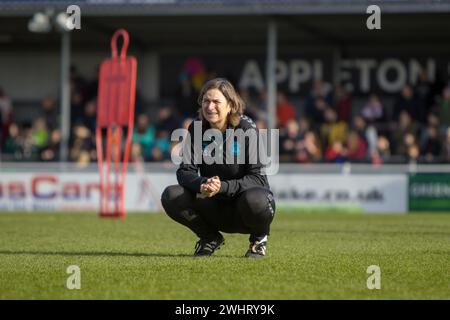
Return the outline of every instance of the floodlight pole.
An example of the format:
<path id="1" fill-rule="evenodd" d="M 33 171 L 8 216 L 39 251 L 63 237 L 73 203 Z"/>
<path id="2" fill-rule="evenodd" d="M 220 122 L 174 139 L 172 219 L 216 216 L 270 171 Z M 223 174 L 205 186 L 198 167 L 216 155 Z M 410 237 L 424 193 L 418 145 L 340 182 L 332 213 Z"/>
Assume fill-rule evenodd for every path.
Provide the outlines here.
<path id="1" fill-rule="evenodd" d="M 61 132 L 60 155 L 60 162 L 67 162 L 68 160 L 69 150 L 68 146 L 69 142 L 70 128 L 70 46 L 70 31 L 62 31 L 61 42 L 61 95 L 60 99 L 61 109 L 61 116 L 60 120 L 61 124 Z"/>
<path id="2" fill-rule="evenodd" d="M 277 25 L 274 20 L 270 20 L 268 24 L 267 39 L 267 47 L 266 70 L 266 76 L 267 98 L 267 104 L 268 120 L 267 124 L 269 129 L 275 129 L 277 124 L 276 113 L 276 99 L 277 93 L 276 72 L 277 50 Z"/>

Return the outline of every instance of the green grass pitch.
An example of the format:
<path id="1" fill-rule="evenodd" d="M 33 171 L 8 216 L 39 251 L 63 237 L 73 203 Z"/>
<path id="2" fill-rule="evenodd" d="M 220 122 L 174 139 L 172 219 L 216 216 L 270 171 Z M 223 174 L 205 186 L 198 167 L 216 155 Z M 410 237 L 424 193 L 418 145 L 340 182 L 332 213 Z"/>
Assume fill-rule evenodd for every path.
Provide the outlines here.
<path id="1" fill-rule="evenodd" d="M 274 220 L 266 258 L 257 260 L 242 258 L 248 246 L 247 235 L 225 233 L 226 243 L 212 258 L 192 258 L 196 238 L 191 232 L 162 214 L 130 214 L 125 221 L 102 219 L 91 213 L 0 213 L 0 299 L 450 299 L 450 214 L 366 215 L 332 214 L 300 214 L 279 212 Z M 79 265 L 81 272 L 81 290 L 69 290 L 66 286 L 69 265 Z M 368 290 L 367 285 L 367 267 L 377 264 L 381 270 L 381 289 Z"/>

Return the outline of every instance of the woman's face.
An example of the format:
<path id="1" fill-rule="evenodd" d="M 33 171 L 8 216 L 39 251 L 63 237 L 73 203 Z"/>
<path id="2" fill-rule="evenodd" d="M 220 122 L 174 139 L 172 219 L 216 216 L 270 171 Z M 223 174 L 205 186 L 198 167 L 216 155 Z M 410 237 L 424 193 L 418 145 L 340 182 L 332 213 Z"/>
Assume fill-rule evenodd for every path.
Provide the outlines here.
<path id="1" fill-rule="evenodd" d="M 226 124 L 227 120 L 227 115 L 231 112 L 231 107 L 227 100 L 220 90 L 216 89 L 210 89 L 204 94 L 202 102 L 202 111 L 204 119 L 210 123 L 211 127 L 220 129 Z"/>

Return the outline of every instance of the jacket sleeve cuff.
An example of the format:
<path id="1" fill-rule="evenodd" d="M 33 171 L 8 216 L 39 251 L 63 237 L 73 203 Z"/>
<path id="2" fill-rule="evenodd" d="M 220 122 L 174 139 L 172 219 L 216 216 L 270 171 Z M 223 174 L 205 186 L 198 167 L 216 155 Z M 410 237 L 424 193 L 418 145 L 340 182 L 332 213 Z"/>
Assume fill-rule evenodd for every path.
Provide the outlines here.
<path id="1" fill-rule="evenodd" d="M 221 181 L 221 185 L 220 189 L 218 193 L 221 194 L 226 194 L 228 191 L 228 182 L 224 181 Z"/>
<path id="2" fill-rule="evenodd" d="M 206 182 L 207 180 L 207 178 L 205 177 L 201 177 L 201 179 L 199 179 L 198 185 L 196 189 L 197 189 L 197 193 L 201 193 L 201 190 L 200 189 L 202 184 Z"/>

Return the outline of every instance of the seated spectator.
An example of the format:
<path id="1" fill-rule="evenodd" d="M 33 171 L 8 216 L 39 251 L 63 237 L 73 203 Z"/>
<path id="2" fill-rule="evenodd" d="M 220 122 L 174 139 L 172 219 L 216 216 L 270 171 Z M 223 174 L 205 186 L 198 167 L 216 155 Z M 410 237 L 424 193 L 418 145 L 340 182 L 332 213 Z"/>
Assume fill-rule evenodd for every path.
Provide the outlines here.
<path id="1" fill-rule="evenodd" d="M 9 129 L 9 127 L 12 122 L 12 110 L 13 108 L 12 103 L 10 98 L 4 91 L 2 87 L 0 87 L 0 146 L 3 147 L 4 143 L 5 142 L 8 135 Z"/>
<path id="2" fill-rule="evenodd" d="M 420 122 L 425 124 L 427 114 L 428 114 L 432 106 L 435 104 L 433 92 L 433 83 L 429 79 L 428 74 L 426 70 L 422 70 L 419 76 L 419 78 L 414 90 L 416 92 L 419 104 L 420 116 Z"/>
<path id="3" fill-rule="evenodd" d="M 347 136 L 346 141 L 346 151 L 345 153 L 348 160 L 354 162 L 360 162 L 367 159 L 367 146 L 365 141 L 364 140 L 356 131 L 352 130 Z"/>
<path id="4" fill-rule="evenodd" d="M 287 123 L 285 127 L 280 134 L 280 161 L 287 162 L 291 162 L 295 161 L 297 150 L 298 145 L 300 141 L 299 129 L 299 125 L 295 119 L 290 119 Z"/>
<path id="5" fill-rule="evenodd" d="M 89 156 L 89 161 L 91 161 L 95 154 L 95 150 L 94 137 L 88 128 L 80 124 L 73 127 L 73 139 L 70 150 L 69 155 L 70 160 L 77 162 L 80 161 L 82 162 L 86 160 L 86 151 Z M 118 148 L 113 147 L 111 152 L 115 152 Z M 113 140 L 113 143 L 118 143 Z M 113 158 L 114 160 L 114 153 Z"/>
<path id="6" fill-rule="evenodd" d="M 442 149 L 443 149 L 443 162 L 448 163 L 450 163 L 450 127 L 448 127 L 446 133 L 445 138 Z"/>
<path id="7" fill-rule="evenodd" d="M 416 145 L 419 152 L 419 156 L 420 154 L 420 150 L 418 144 L 416 140 L 416 136 L 411 133 L 406 133 L 403 138 L 403 143 L 398 147 L 398 151 L 397 155 L 402 156 L 402 157 L 407 159 L 408 160 L 410 156 L 411 148 L 416 147 Z"/>
<path id="8" fill-rule="evenodd" d="M 170 159 L 170 146 L 169 133 L 166 131 L 159 131 L 156 133 L 156 137 L 154 145 L 151 151 L 151 158 L 150 156 L 151 161 L 162 161 Z"/>
<path id="9" fill-rule="evenodd" d="M 284 128 L 289 121 L 295 119 L 296 115 L 295 107 L 290 103 L 284 93 L 280 92 L 278 92 L 277 99 L 277 104 L 276 111 L 278 123 L 278 128 Z"/>
<path id="10" fill-rule="evenodd" d="M 41 160 L 44 161 L 59 161 L 60 157 L 60 150 L 61 134 L 60 129 L 55 129 L 51 131 L 50 138 L 48 145 L 42 150 L 41 155 Z"/>
<path id="11" fill-rule="evenodd" d="M 85 104 L 84 108 L 83 113 L 80 118 L 75 122 L 80 123 L 85 126 L 93 133 L 94 133 L 96 129 L 97 113 L 97 101 L 95 100 L 90 100 Z"/>
<path id="12" fill-rule="evenodd" d="M 299 134 L 302 139 L 303 139 L 307 132 L 309 132 L 311 128 L 310 123 L 308 119 L 304 117 L 302 117 L 299 121 Z"/>
<path id="13" fill-rule="evenodd" d="M 322 143 L 326 147 L 332 145 L 336 141 L 344 143 L 346 138 L 347 132 L 347 123 L 338 120 L 336 112 L 331 108 L 327 108 L 324 113 L 325 117 L 325 123 L 320 126 L 320 132 Z"/>
<path id="14" fill-rule="evenodd" d="M 320 128 L 320 126 L 325 120 L 325 111 L 331 107 L 329 106 L 324 98 L 318 97 L 320 98 L 315 99 L 313 107 L 307 113 L 307 118 L 311 120 L 314 127 L 315 128 Z"/>
<path id="15" fill-rule="evenodd" d="M 343 163 L 348 160 L 347 159 L 346 155 L 346 151 L 342 142 L 338 141 L 334 141 L 332 145 L 331 145 L 326 149 L 325 156 L 325 160 L 328 162 Z"/>
<path id="16" fill-rule="evenodd" d="M 46 125 L 49 130 L 53 130 L 59 126 L 59 117 L 58 113 L 57 104 L 55 100 L 51 98 L 47 97 L 42 100 L 41 105 L 41 109 L 42 109 L 41 113 L 42 117 L 46 120 Z"/>
<path id="17" fill-rule="evenodd" d="M 371 153 L 372 163 L 375 164 L 381 164 L 386 162 L 390 160 L 391 155 L 390 148 L 390 144 L 388 139 L 384 136 L 380 136 L 377 138 L 376 149 Z"/>
<path id="18" fill-rule="evenodd" d="M 427 125 L 420 128 L 420 133 L 419 146 L 423 146 L 428 139 L 429 130 L 428 129 L 429 127 L 433 127 L 437 129 L 439 133 L 439 135 L 445 135 L 445 130 L 441 130 L 440 122 L 439 117 L 434 113 L 432 112 L 428 114 L 427 119 Z"/>
<path id="19" fill-rule="evenodd" d="M 33 142 L 35 149 L 39 152 L 44 149 L 47 145 L 49 137 L 49 133 L 47 127 L 46 122 L 44 118 L 38 118 L 34 120 L 33 125 L 31 129 L 31 134 Z"/>
<path id="20" fill-rule="evenodd" d="M 140 143 L 134 142 L 136 143 L 132 143 L 130 153 L 130 162 L 133 163 L 141 163 L 145 161 L 145 159 L 143 155 L 143 152 L 142 147 Z"/>
<path id="21" fill-rule="evenodd" d="M 352 112 L 352 96 L 350 92 L 342 85 L 338 85 L 335 90 L 334 101 L 335 109 L 339 120 L 346 122 L 350 122 L 350 120 Z"/>
<path id="22" fill-rule="evenodd" d="M 368 150 L 368 154 L 371 155 L 376 151 L 376 146 L 378 138 L 378 132 L 374 125 L 372 124 L 367 125 L 363 117 L 357 114 L 353 119 L 352 130 L 356 131 L 361 138 L 363 139 L 367 146 Z"/>
<path id="23" fill-rule="evenodd" d="M 162 106 L 159 110 L 158 112 L 157 119 L 155 126 L 156 131 L 166 131 L 170 134 L 171 134 L 173 130 L 180 128 L 181 124 L 181 122 L 179 118 L 173 113 L 172 109 L 168 106 Z"/>
<path id="24" fill-rule="evenodd" d="M 406 85 L 402 88 L 401 93 L 394 104 L 393 121 L 399 121 L 401 111 L 405 111 L 408 112 L 413 120 L 418 121 L 420 120 L 419 102 L 417 98 L 414 94 L 412 87 L 408 85 Z"/>
<path id="25" fill-rule="evenodd" d="M 29 123 L 25 123 L 22 127 L 21 134 L 18 139 L 20 148 L 20 153 L 18 153 L 19 159 L 17 160 L 30 161 L 37 161 L 39 157 L 38 151 L 35 144 L 32 134 L 32 127 Z"/>
<path id="26" fill-rule="evenodd" d="M 427 139 L 421 147 L 421 154 L 426 162 L 438 162 L 440 159 L 442 149 L 442 145 L 438 130 L 435 126 L 429 126 L 427 129 L 428 134 L 427 135 Z"/>
<path id="27" fill-rule="evenodd" d="M 450 86 L 448 86 L 442 91 L 442 96 L 438 104 L 437 112 L 438 112 L 441 123 L 445 126 L 449 126 L 450 124 Z"/>
<path id="28" fill-rule="evenodd" d="M 91 162 L 92 161 L 91 156 L 91 152 L 90 154 L 89 150 L 81 150 L 76 161 L 76 167 L 79 168 L 84 168 L 88 166 Z M 115 158 L 113 155 L 113 159 Z"/>
<path id="29" fill-rule="evenodd" d="M 12 155 L 14 159 L 19 159 L 21 154 L 21 134 L 19 126 L 15 123 L 11 123 L 9 127 L 9 133 L 5 142 L 5 147 L 4 152 L 9 155 Z"/>
<path id="30" fill-rule="evenodd" d="M 132 140 L 133 144 L 137 143 L 141 145 L 142 152 L 145 159 L 151 159 L 151 151 L 153 147 L 155 138 L 155 128 L 149 124 L 149 117 L 145 114 L 140 114 L 137 119 L 137 123 L 134 129 Z"/>
<path id="31" fill-rule="evenodd" d="M 332 106 L 333 95 L 332 88 L 330 84 L 326 83 L 319 79 L 318 79 L 313 82 L 311 91 L 309 95 L 306 100 L 305 107 L 305 114 L 315 125 L 320 121 L 321 116 L 323 120 L 323 111 L 326 108 L 321 106 Z M 321 104 L 317 104 L 318 99 L 322 100 Z"/>
<path id="32" fill-rule="evenodd" d="M 367 103 L 363 108 L 361 112 L 361 114 L 367 122 L 372 123 L 380 122 L 384 120 L 385 118 L 385 114 L 384 107 L 379 98 L 376 94 L 371 94 Z"/>
<path id="33" fill-rule="evenodd" d="M 319 162 L 322 157 L 322 152 L 319 139 L 316 134 L 312 131 L 308 131 L 304 134 L 304 138 L 299 142 L 297 149 L 295 160 L 301 163 L 306 163 Z"/>
<path id="34" fill-rule="evenodd" d="M 410 163 L 417 163 L 419 160 L 420 155 L 419 146 L 416 144 L 412 144 L 414 145 L 409 146 L 407 152 L 407 162 Z"/>
<path id="35" fill-rule="evenodd" d="M 397 126 L 393 133 L 393 139 L 395 154 L 398 155 L 405 155 L 406 150 L 404 144 L 405 136 L 410 133 L 414 137 L 416 136 L 418 129 L 417 123 L 413 121 L 407 111 L 404 110 L 400 112 L 398 125 Z"/>

